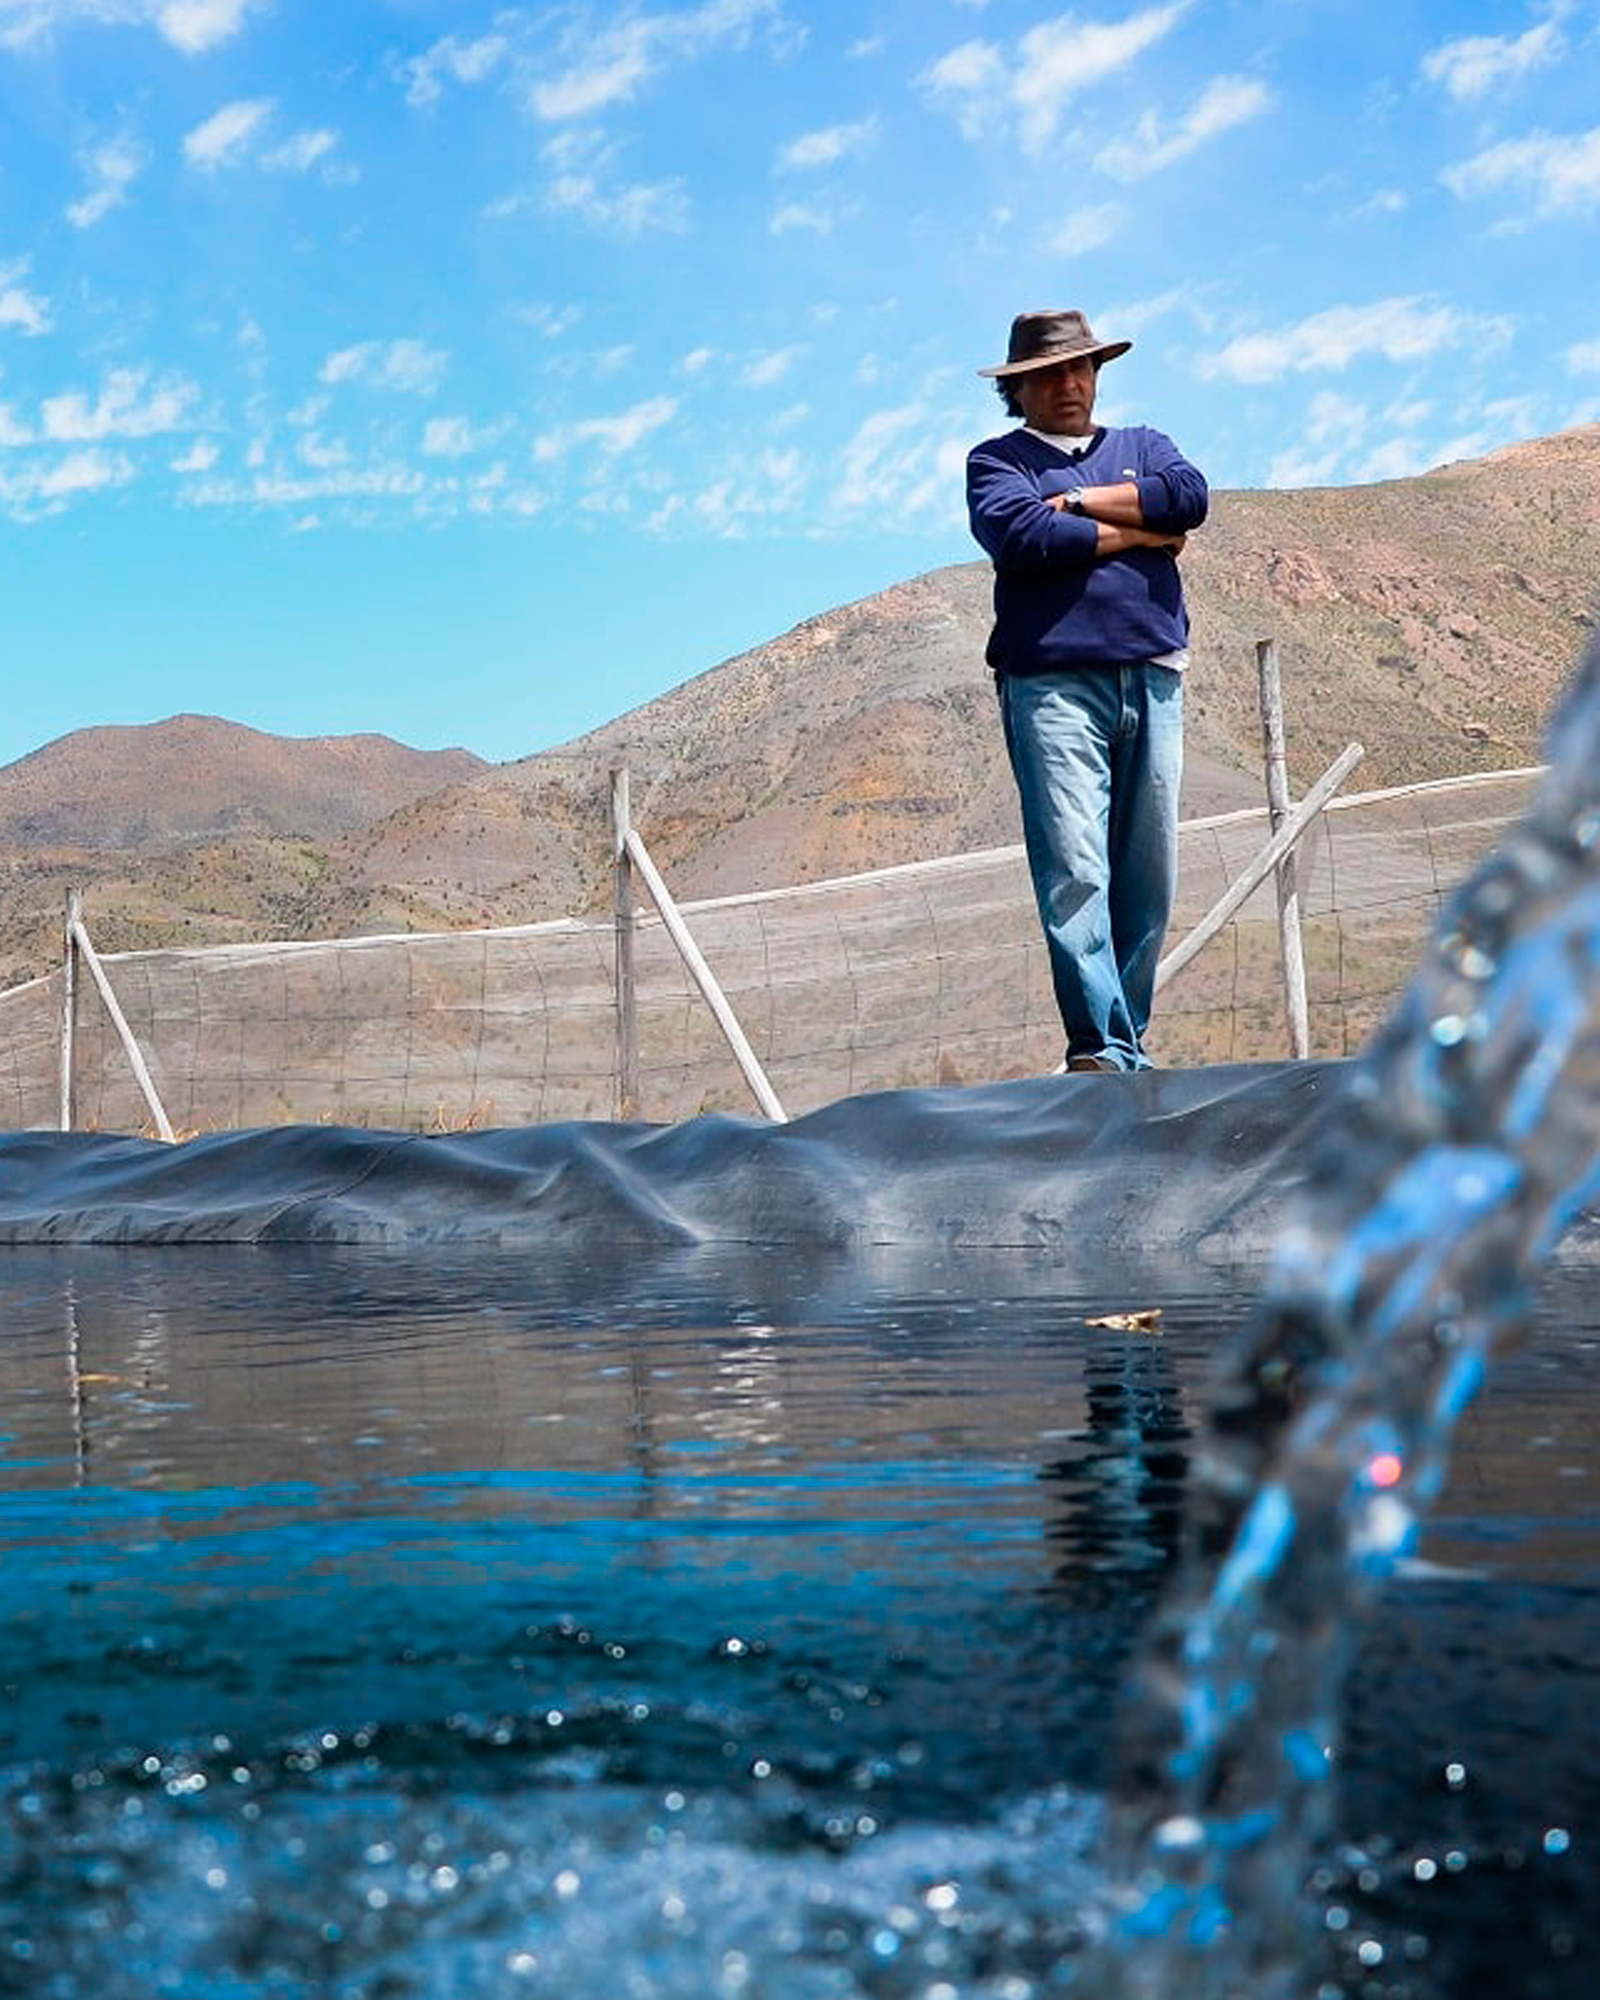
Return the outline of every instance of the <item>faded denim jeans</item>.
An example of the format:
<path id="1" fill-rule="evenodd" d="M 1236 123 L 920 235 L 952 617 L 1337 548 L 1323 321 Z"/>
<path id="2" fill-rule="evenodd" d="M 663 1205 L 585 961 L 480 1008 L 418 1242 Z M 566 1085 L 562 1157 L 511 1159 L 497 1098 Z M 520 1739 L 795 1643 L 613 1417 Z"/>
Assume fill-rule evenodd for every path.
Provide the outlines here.
<path id="1" fill-rule="evenodd" d="M 1182 759 L 1183 675 L 1170 667 L 1138 664 L 999 678 L 998 688 L 1007 746 L 1018 788 L 1026 849 L 1070 1057 L 1101 1055 L 1127 1070 L 1151 1066 L 1142 1046 L 1153 1003 L 1155 976 L 1176 890 L 1178 809 Z"/>

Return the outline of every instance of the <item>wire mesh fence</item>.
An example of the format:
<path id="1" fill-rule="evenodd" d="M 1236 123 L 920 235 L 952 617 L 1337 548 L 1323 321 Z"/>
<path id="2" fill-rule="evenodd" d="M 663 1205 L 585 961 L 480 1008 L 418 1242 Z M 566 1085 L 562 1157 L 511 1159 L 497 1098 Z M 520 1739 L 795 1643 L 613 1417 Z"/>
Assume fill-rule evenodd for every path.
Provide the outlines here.
<path id="1" fill-rule="evenodd" d="M 317 1121 L 416 1130 L 612 1116 L 617 1061 L 613 934 L 609 921 L 567 920 L 488 930 L 106 955 L 103 961 L 174 1126 L 181 1132 Z M 1021 848 L 1005 848 L 681 907 L 763 1067 L 791 1116 L 862 1090 L 976 1082 L 1051 1070 L 1061 1060 L 1061 1034 Z M 1403 985 L 1445 897 L 1527 806 L 1538 773 L 1516 770 L 1336 800 L 1301 847 L 1297 861 L 1313 1054 L 1344 1055 L 1357 1049 Z M 1160 995 L 1150 1050 L 1164 1066 L 1279 1058 L 1288 1052 L 1274 890 L 1270 879 Z M 642 916 L 634 943 L 642 1116 L 668 1122 L 713 1109 L 752 1110 L 745 1082 L 660 922 Z M 55 1126 L 60 1110 L 61 975 L 0 993 L 0 1123 L 13 1129 Z M 91 991 L 78 996 L 74 1045 L 74 1123 L 87 1129 L 142 1130 L 149 1116 L 106 1013 Z M 1266 809 L 1184 823 L 1174 942 L 1212 908 L 1267 840 Z"/>

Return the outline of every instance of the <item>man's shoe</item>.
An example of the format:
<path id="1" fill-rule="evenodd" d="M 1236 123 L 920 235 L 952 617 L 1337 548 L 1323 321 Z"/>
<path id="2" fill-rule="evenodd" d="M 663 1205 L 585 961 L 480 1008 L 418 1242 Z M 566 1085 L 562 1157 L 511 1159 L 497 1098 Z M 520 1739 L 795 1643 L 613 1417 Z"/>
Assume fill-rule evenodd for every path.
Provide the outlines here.
<path id="1" fill-rule="evenodd" d="M 1121 1066 L 1114 1060 L 1106 1056 L 1084 1054 L 1069 1057 L 1065 1064 L 1066 1072 L 1114 1073 L 1119 1071 Z"/>

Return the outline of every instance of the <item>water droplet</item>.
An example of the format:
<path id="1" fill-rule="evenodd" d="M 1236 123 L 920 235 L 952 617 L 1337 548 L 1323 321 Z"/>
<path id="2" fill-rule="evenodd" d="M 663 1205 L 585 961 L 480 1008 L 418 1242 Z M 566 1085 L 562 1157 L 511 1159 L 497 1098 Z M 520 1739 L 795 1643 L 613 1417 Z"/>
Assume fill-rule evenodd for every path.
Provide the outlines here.
<path id="1" fill-rule="evenodd" d="M 1542 1843 L 1544 1852 L 1549 1855 L 1560 1855 L 1568 1852 L 1571 1844 L 1569 1830 L 1561 1827 L 1551 1827 L 1545 1832 Z"/>

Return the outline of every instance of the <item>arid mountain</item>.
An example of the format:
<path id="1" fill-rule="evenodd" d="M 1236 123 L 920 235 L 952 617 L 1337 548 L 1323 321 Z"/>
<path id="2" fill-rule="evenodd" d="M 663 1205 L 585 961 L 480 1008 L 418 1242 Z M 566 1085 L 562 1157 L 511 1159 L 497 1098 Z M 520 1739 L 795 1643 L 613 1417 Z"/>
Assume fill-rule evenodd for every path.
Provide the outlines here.
<path id="1" fill-rule="evenodd" d="M 30 976 L 55 962 L 65 889 L 81 886 L 104 949 L 279 935 L 292 932 L 307 891 L 325 869 L 328 843 L 417 799 L 490 768 L 468 751 L 421 752 L 378 734 L 289 740 L 211 717 L 184 715 L 151 725 L 99 727 L 74 732 L 0 770 L 0 985 Z"/>
<path id="2" fill-rule="evenodd" d="M 150 850 L 207 836 L 280 835 L 325 840 L 376 820 L 410 800 L 486 771 L 485 761 L 462 749 L 422 753 L 381 735 L 288 739 L 210 717 L 184 714 L 154 724 L 89 728 L 69 734 L 0 770 L 0 849 Z"/>
<path id="3" fill-rule="evenodd" d="M 982 652 L 988 621 L 989 569 L 977 562 L 945 568 L 818 616 L 576 741 L 505 766 L 454 771 L 388 745 L 419 781 L 375 804 L 350 778 L 308 777 L 298 805 L 283 774 L 311 747 L 241 732 L 260 762 L 221 758 L 208 790 L 152 772 L 140 732 L 85 731 L 0 772 L 1 981 L 53 963 L 64 866 L 87 882 L 91 926 L 107 948 L 254 935 L 323 935 L 531 920 L 601 906 L 609 891 L 608 769 L 629 765 L 636 819 L 675 890 L 684 897 L 796 882 L 1017 839 L 1016 816 Z M 1261 799 L 1255 641 L 1272 636 L 1279 647 L 1293 776 L 1302 789 L 1354 738 L 1367 746 L 1357 788 L 1537 761 L 1545 719 L 1592 623 L 1600 568 L 1600 427 L 1586 427 L 1422 475 L 1361 488 L 1222 493 L 1183 557 L 1196 633 L 1188 691 L 1188 815 Z M 118 742 L 128 759 L 98 790 L 123 799 L 121 855 L 61 854 L 89 786 L 62 758 L 71 744 Z M 168 798 L 170 836 L 137 817 Z M 342 821 L 328 818 L 334 795 L 350 806 Z"/>

